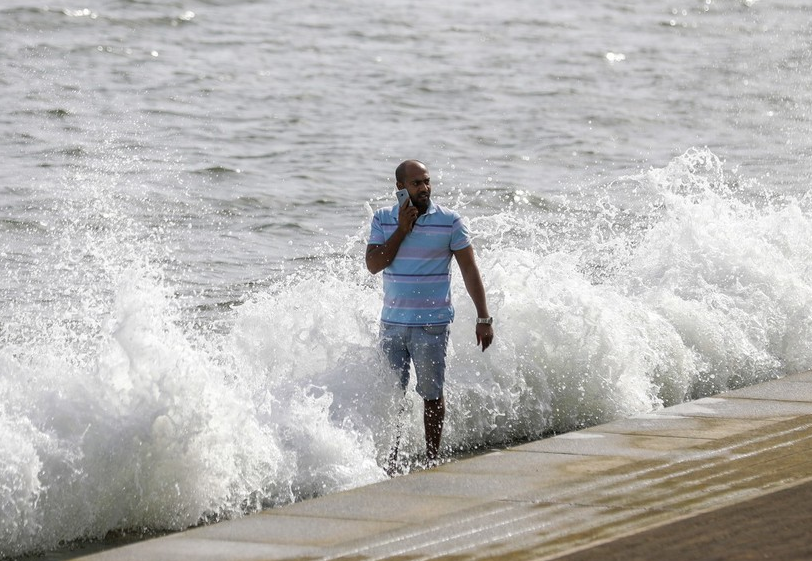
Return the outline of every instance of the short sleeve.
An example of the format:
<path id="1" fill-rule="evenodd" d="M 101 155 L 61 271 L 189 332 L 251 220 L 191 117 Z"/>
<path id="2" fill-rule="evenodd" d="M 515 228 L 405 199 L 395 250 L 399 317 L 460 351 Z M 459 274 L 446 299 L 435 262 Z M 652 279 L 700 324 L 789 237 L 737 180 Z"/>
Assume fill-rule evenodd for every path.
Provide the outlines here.
<path id="1" fill-rule="evenodd" d="M 376 212 L 372 219 L 369 239 L 368 243 L 374 245 L 383 245 L 386 240 L 382 226 L 380 212 Z"/>
<path id="2" fill-rule="evenodd" d="M 457 251 L 465 248 L 471 245 L 471 240 L 469 231 L 465 222 L 459 215 L 456 215 L 452 226 L 452 232 L 450 246 L 451 251 Z"/>

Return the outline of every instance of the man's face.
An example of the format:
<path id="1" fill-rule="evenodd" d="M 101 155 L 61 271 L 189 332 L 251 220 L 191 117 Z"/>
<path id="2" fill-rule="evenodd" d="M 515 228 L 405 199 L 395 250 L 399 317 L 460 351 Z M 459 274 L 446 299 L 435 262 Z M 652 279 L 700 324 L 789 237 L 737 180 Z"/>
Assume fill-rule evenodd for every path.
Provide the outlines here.
<path id="1" fill-rule="evenodd" d="M 429 205 L 431 192 L 430 176 L 427 169 L 423 166 L 418 164 L 413 164 L 406 168 L 403 180 L 397 184 L 398 188 L 405 188 L 408 190 L 412 204 L 421 212 L 425 212 Z"/>

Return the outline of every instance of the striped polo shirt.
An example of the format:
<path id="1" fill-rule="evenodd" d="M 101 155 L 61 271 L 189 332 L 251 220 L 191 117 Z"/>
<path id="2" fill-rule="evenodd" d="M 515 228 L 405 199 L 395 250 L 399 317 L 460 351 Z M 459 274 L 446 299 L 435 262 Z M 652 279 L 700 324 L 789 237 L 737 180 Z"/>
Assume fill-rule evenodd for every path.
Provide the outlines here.
<path id="1" fill-rule="evenodd" d="M 381 319 L 384 323 L 414 326 L 447 324 L 454 320 L 454 311 L 451 301 L 451 281 L 450 264 L 453 251 L 464 249 L 471 244 L 469 233 L 459 214 L 430 202 L 427 212 L 418 218 L 411 233 L 404 239 L 394 260 L 383 271 L 384 300 Z M 396 230 L 398 222 L 398 205 L 375 211 L 372 221 L 369 244 L 382 245 Z"/>

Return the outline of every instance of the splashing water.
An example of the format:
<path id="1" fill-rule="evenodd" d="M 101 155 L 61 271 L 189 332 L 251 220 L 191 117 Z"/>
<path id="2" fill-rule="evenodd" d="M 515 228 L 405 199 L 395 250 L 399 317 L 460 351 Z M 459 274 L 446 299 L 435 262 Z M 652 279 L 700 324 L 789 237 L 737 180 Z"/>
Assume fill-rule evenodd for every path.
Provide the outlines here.
<path id="1" fill-rule="evenodd" d="M 400 405 L 394 382 L 381 374 L 376 343 L 381 296 L 380 279 L 365 272 L 362 257 L 367 218 L 343 248 L 328 248 L 318 261 L 290 274 L 225 314 L 224 330 L 193 329 L 165 274 L 161 237 L 137 221 L 138 194 L 119 177 L 103 173 L 96 177 L 74 177 L 55 235 L 53 260 L 41 257 L 39 274 L 50 274 L 54 287 L 32 305 L 15 307 L 0 336 L 0 556 L 49 549 L 69 540 L 101 537 L 115 528 L 174 529 L 380 480 Z M 497 343 L 483 355 L 474 344 L 473 311 L 458 274 L 453 277 L 457 319 L 453 327 L 447 376 L 448 417 L 443 442 L 448 454 L 536 438 L 646 411 L 807 368 L 812 360 L 812 322 L 807 313 L 812 303 L 812 210 L 807 199 L 754 197 L 755 190 L 727 178 L 722 162 L 708 150 L 691 150 L 663 167 L 620 179 L 596 192 L 542 203 L 515 192 L 500 212 L 470 220 L 496 326 Z M 422 404 L 409 392 L 403 417 L 405 453 L 419 459 L 422 446 Z"/>

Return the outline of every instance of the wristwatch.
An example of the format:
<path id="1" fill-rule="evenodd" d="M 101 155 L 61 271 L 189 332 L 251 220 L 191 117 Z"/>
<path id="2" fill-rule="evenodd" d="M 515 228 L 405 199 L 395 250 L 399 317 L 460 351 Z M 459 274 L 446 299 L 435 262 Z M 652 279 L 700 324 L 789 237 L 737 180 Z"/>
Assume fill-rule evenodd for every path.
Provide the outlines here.
<path id="1" fill-rule="evenodd" d="M 483 318 L 479 316 L 476 320 L 477 325 L 478 324 L 485 324 L 490 325 L 494 322 L 492 317 L 487 317 Z"/>

